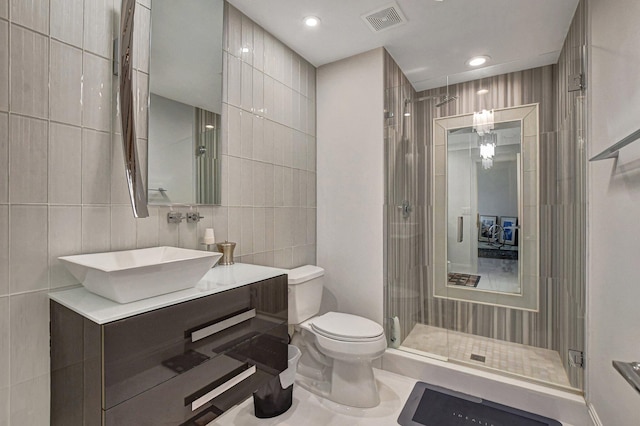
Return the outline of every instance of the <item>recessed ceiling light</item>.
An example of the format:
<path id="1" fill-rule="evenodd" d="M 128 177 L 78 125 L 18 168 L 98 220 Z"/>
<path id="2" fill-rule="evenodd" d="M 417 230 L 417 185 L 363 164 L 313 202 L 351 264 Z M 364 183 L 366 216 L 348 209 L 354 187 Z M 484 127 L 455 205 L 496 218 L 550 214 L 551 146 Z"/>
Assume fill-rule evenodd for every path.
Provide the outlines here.
<path id="1" fill-rule="evenodd" d="M 247 53 L 251 50 L 248 47 L 244 47 L 241 49 L 242 53 Z"/>
<path id="2" fill-rule="evenodd" d="M 313 27 L 318 26 L 320 23 L 320 19 L 317 17 L 313 16 L 309 16 L 304 18 L 304 22 L 306 26 Z"/>
<path id="3" fill-rule="evenodd" d="M 467 65 L 473 67 L 477 67 L 483 65 L 489 61 L 491 57 L 487 56 L 477 56 L 472 58 L 467 61 Z"/>
<path id="4" fill-rule="evenodd" d="M 489 90 L 487 89 L 481 89 L 476 92 L 478 96 L 479 95 L 483 95 L 489 93 Z"/>
<path id="5" fill-rule="evenodd" d="M 204 126 L 206 127 L 205 128 L 209 129 L 213 129 L 215 128 L 214 125 L 208 124 Z"/>

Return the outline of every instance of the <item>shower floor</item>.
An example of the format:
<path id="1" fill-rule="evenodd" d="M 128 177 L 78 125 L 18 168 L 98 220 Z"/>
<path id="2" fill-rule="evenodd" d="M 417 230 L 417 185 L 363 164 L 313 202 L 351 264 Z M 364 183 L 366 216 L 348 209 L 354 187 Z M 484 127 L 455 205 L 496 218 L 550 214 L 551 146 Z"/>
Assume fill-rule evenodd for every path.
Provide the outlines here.
<path id="1" fill-rule="evenodd" d="M 400 349 L 415 353 L 430 354 L 448 358 L 449 360 L 502 372 L 565 388 L 571 388 L 570 384 L 559 355 L 556 351 L 514 343 L 458 332 L 421 324 L 416 324 L 412 330 L 402 343 Z M 485 357 L 484 362 L 472 359 L 472 354 L 474 358 Z"/>

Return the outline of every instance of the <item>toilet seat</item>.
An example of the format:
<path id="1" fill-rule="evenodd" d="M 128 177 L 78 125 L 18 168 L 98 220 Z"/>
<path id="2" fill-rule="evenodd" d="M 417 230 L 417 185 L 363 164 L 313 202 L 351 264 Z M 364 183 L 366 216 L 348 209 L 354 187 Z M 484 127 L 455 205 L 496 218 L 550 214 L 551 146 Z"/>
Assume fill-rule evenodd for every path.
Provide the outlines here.
<path id="1" fill-rule="evenodd" d="M 315 318 L 310 321 L 310 327 L 315 333 L 331 339 L 347 342 L 370 342 L 379 340 L 384 334 L 383 328 L 377 323 L 366 318 L 350 314 L 334 312 L 330 312 Z"/>

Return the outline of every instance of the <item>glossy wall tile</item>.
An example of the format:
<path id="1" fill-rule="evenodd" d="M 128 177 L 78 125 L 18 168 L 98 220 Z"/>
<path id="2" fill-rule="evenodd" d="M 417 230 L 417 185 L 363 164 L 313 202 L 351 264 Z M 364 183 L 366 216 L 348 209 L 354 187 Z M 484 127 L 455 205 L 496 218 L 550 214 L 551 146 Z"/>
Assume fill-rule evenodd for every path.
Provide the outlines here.
<path id="1" fill-rule="evenodd" d="M 236 253 L 240 260 L 281 267 L 291 267 L 315 261 L 315 68 L 233 7 L 226 4 L 223 109 L 226 128 L 223 132 L 223 185 L 228 185 L 223 193 L 223 206 L 228 207 L 226 224 L 227 237 L 237 242 Z M 218 222 L 225 220 L 218 215 Z M 314 220 L 306 219 L 312 215 Z"/>
<path id="2" fill-rule="evenodd" d="M 57 41 L 52 40 L 50 45 L 51 49 L 50 90 L 50 109 L 49 118 L 54 121 L 80 126 L 82 122 L 82 101 L 83 59 L 82 50 Z"/>
<path id="3" fill-rule="evenodd" d="M 9 117 L 7 113 L 0 113 L 0 203 L 7 203 L 8 199 L 9 183 L 8 179 L 9 171 L 9 143 L 8 139 L 9 125 Z"/>
<path id="4" fill-rule="evenodd" d="M 11 112 L 41 118 L 47 118 L 48 112 L 49 43 L 49 39 L 45 36 L 30 30 L 11 24 L 10 29 L 10 57 L 9 64 L 11 75 L 11 99 Z"/>
<path id="5" fill-rule="evenodd" d="M 78 254 L 82 254 L 82 208 L 78 205 L 71 206 L 49 206 L 49 218 L 48 235 L 49 245 L 48 249 L 49 261 L 49 271 L 50 289 L 65 287 L 76 284 L 76 280 L 58 259 L 59 256 Z"/>
<path id="6" fill-rule="evenodd" d="M 11 205 L 9 209 L 10 226 L 9 233 L 9 277 L 11 294 L 48 289 L 48 261 L 46 240 L 48 233 L 48 207 L 44 205 Z"/>
<path id="7" fill-rule="evenodd" d="M 49 128 L 48 182 L 48 195 L 50 204 L 80 204 L 82 200 L 82 130 L 78 127 L 51 122 Z"/>
<path id="8" fill-rule="evenodd" d="M 33 378 L 45 375 L 49 372 L 49 362 L 48 358 L 49 348 L 49 328 L 48 324 L 49 314 L 49 302 L 46 290 L 37 292 L 10 296 L 10 324 L 11 384 L 15 385 L 27 382 Z"/>
<path id="9" fill-rule="evenodd" d="M 0 297 L 0 338 L 4 342 L 8 342 L 10 335 L 10 297 Z M 10 367 L 10 349 L 9 345 L 3 345 L 0 349 L 0 389 L 10 387 L 10 376 L 11 372 Z M 3 410 L 0 410 L 0 415 L 2 415 Z M 0 400 L 0 407 L 2 407 L 2 403 Z"/>
<path id="10" fill-rule="evenodd" d="M 9 205 L 0 205 L 0 297 L 8 295 L 10 292 L 9 277 Z M 0 342 L 5 340 L 1 337 L 0 337 Z"/>
<path id="11" fill-rule="evenodd" d="M 49 33 L 49 0 L 32 0 L 28 1 L 20 0 L 10 0 L 10 10 L 12 22 L 16 23 L 20 25 L 41 33 L 45 35 Z"/>
<path id="12" fill-rule="evenodd" d="M 0 111 L 7 111 L 9 104 L 9 26 L 8 22 L 0 20 Z"/>
<path id="13" fill-rule="evenodd" d="M 110 13 L 105 13 L 105 11 L 113 11 L 117 7 L 119 13 L 120 2 L 112 0 L 93 0 L 84 2 L 84 27 L 83 48 L 87 51 L 99 56 L 110 59 L 111 55 L 112 31 L 114 27 L 115 19 L 119 19 L 120 14 Z"/>
<path id="14" fill-rule="evenodd" d="M 41 119 L 12 115 L 9 124 L 9 199 L 11 203 L 46 203 L 48 198 L 47 191 L 47 162 L 48 126 L 46 121 Z"/>
<path id="15" fill-rule="evenodd" d="M 73 0 L 50 0 L 50 9 L 51 13 L 50 20 L 50 33 L 51 37 L 79 48 L 82 48 L 83 42 L 83 30 L 84 2 Z"/>

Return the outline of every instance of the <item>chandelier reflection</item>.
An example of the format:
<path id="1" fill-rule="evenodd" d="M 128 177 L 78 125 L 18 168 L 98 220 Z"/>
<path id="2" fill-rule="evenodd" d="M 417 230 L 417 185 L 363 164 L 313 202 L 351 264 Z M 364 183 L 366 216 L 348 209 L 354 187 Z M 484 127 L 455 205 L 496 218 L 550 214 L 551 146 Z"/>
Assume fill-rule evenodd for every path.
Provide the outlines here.
<path id="1" fill-rule="evenodd" d="M 480 155 L 482 162 L 483 169 L 490 169 L 493 165 L 493 158 L 495 155 L 495 150 L 497 139 L 497 135 L 494 133 L 485 133 L 482 135 L 478 135 L 478 143 L 480 150 Z"/>
<path id="2" fill-rule="evenodd" d="M 495 155 L 495 148 L 497 140 L 497 135 L 491 131 L 494 129 L 494 111 L 483 110 L 480 112 L 474 112 L 473 121 L 473 129 L 478 135 L 478 145 L 480 149 L 480 156 L 482 160 L 483 169 L 490 169 L 493 165 L 493 158 Z"/>

